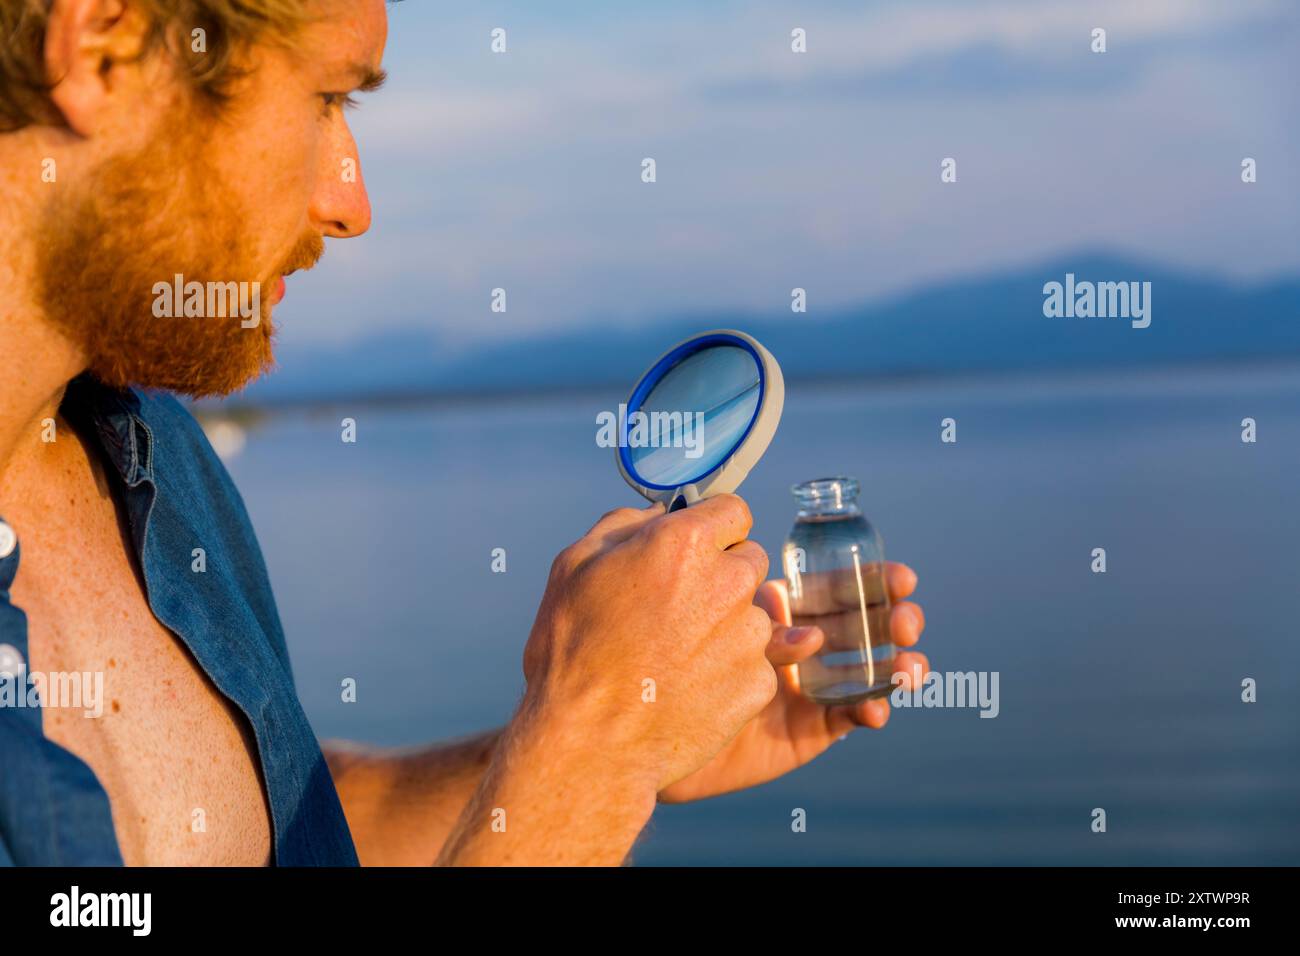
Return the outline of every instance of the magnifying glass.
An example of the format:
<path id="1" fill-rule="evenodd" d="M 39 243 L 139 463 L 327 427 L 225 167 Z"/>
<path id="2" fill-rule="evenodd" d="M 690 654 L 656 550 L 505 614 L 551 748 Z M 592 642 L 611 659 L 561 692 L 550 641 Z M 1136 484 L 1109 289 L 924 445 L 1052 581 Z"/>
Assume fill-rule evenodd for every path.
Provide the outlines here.
<path id="1" fill-rule="evenodd" d="M 777 360 L 754 338 L 736 330 L 713 330 L 695 335 L 669 349 L 644 373 L 619 415 L 617 451 L 618 468 L 626 481 L 648 500 L 664 502 L 670 512 L 714 495 L 734 492 L 766 450 L 779 424 L 784 398 L 783 378 Z"/>

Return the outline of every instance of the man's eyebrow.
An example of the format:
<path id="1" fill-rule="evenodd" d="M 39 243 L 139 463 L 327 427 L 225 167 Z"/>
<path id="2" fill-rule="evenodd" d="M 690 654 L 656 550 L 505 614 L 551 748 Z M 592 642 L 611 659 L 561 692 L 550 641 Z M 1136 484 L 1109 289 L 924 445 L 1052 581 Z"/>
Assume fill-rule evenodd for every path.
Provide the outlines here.
<path id="1" fill-rule="evenodd" d="M 358 63 L 348 67 L 348 72 L 358 77 L 356 90 L 363 93 L 371 93 L 376 92 L 386 83 L 388 76 L 387 71 L 364 64 Z"/>

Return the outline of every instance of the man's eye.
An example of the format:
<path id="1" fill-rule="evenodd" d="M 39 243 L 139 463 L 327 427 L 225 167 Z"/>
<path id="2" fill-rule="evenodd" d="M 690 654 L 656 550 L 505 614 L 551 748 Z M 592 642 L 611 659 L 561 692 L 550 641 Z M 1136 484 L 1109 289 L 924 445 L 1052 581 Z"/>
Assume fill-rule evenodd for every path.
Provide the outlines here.
<path id="1" fill-rule="evenodd" d="M 321 97 L 323 104 L 323 113 L 327 114 L 336 109 L 353 109 L 359 104 L 352 96 L 346 93 L 322 93 Z"/>

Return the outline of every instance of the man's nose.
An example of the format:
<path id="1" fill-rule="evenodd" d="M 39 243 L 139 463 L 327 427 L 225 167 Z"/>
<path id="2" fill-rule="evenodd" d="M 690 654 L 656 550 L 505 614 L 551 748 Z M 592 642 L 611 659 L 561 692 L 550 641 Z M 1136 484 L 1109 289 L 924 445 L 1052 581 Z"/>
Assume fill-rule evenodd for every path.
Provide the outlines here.
<path id="1" fill-rule="evenodd" d="M 370 229 L 372 215 L 368 196 L 356 150 L 352 149 L 339 154 L 332 160 L 326 160 L 326 167 L 321 170 L 311 209 L 312 220 L 326 237 L 347 238 L 360 236 Z"/>

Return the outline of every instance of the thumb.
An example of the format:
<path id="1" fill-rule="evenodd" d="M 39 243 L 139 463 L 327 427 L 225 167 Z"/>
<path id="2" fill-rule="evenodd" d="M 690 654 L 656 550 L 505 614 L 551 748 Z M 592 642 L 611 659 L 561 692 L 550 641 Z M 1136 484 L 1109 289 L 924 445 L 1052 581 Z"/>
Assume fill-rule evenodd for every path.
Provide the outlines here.
<path id="1" fill-rule="evenodd" d="M 772 636 L 766 649 L 766 657 L 773 666 L 798 664 L 810 658 L 822 648 L 825 637 L 821 629 L 816 626 L 789 627 L 777 624 L 773 626 Z"/>
<path id="2" fill-rule="evenodd" d="M 787 586 L 783 579 L 771 579 L 763 583 L 757 590 L 753 603 L 767 611 L 776 625 L 791 625 L 791 619 Z"/>

